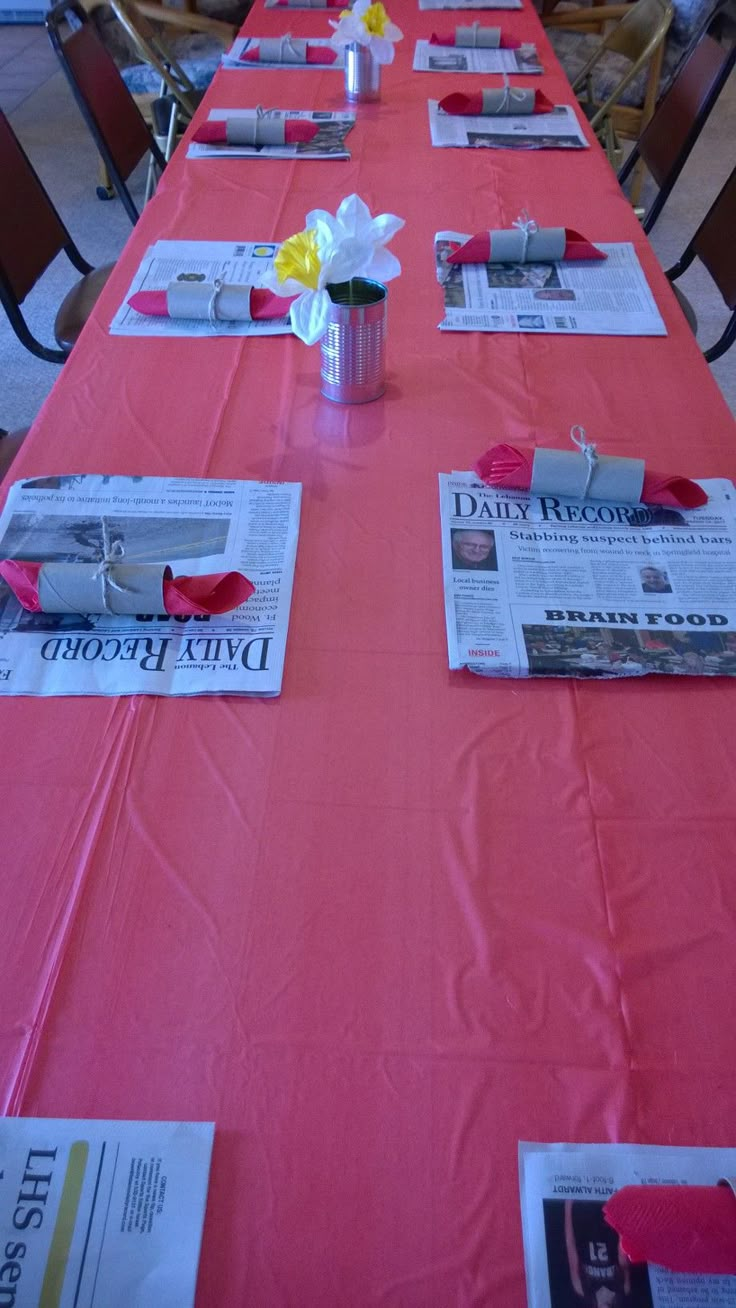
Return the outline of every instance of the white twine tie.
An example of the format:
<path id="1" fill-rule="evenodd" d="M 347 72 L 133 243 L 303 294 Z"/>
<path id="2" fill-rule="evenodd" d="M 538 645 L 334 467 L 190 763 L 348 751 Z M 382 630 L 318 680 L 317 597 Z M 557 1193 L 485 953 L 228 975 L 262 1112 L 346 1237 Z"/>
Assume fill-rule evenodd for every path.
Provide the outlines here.
<path id="1" fill-rule="evenodd" d="M 286 48 L 289 48 L 294 55 L 299 59 L 299 52 L 294 43 L 294 38 L 290 32 L 280 38 L 279 57 L 280 62 L 285 62 L 284 54 Z"/>
<path id="2" fill-rule="evenodd" d="M 512 227 L 519 229 L 521 231 L 523 239 L 521 262 L 526 262 L 529 239 L 532 234 L 536 234 L 539 230 L 538 225 L 534 219 L 530 218 L 527 210 L 523 209 L 518 219 L 512 223 Z"/>
<path id="3" fill-rule="evenodd" d="M 508 74 L 503 73 L 503 89 L 504 93 L 500 103 L 498 112 L 502 113 L 511 106 L 511 100 L 523 101 L 525 97 L 525 91 L 521 88 L 512 88 L 510 82 Z"/>
<path id="4" fill-rule="evenodd" d="M 477 37 L 480 24 L 478 19 L 476 20 L 470 25 L 469 29 L 473 34 L 473 40 L 472 38 L 471 48 L 477 48 Z"/>
<path id="5" fill-rule="evenodd" d="M 589 490 L 598 460 L 596 443 L 587 441 L 585 430 L 579 425 L 575 425 L 571 428 L 570 436 L 573 443 L 584 457 L 587 463 L 587 476 L 581 498 L 586 498 Z"/>
<path id="6" fill-rule="evenodd" d="M 124 593 L 130 589 L 117 581 L 111 571 L 115 564 L 121 561 L 125 553 L 123 543 L 118 539 L 111 543 L 109 529 L 106 519 L 102 516 L 101 521 L 102 545 L 102 558 L 93 576 L 93 580 L 102 580 L 102 601 L 106 614 L 113 612 L 109 600 L 109 591 L 113 590 Z"/>
<path id="7" fill-rule="evenodd" d="M 207 316 L 209 325 L 211 329 L 216 330 L 218 321 L 217 308 L 218 300 L 223 287 L 223 280 L 216 278 L 213 284 L 213 291 L 207 306 Z"/>

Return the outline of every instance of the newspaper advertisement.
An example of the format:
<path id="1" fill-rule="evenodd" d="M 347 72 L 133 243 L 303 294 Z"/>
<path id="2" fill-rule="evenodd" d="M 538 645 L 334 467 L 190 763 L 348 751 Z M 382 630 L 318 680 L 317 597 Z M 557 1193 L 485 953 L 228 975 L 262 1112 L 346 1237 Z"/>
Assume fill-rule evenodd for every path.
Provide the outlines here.
<path id="1" fill-rule="evenodd" d="M 519 1166 L 523 1240 L 529 1308 L 701 1308 L 736 1308 L 736 1276 L 676 1274 L 654 1264 L 631 1264 L 621 1249 L 618 1235 L 604 1219 L 603 1208 L 614 1192 L 628 1185 L 717 1185 L 720 1179 L 736 1175 L 736 1149 L 617 1144 L 519 1143 Z"/>
<path id="2" fill-rule="evenodd" d="M 139 312 L 129 304 L 130 298 L 139 291 L 165 291 L 170 283 L 224 283 L 262 287 L 267 271 L 272 268 L 279 242 L 245 242 L 160 240 L 148 249 L 119 308 L 112 319 L 109 330 L 111 335 L 171 337 L 254 336 L 288 335 L 292 333 L 289 316 L 248 321 L 232 321 L 216 318 L 209 320 L 152 315 Z"/>
<path id="3" fill-rule="evenodd" d="M 161 1308 L 193 1308 L 214 1133 L 213 1123 L 9 1118 L 0 1120 L 0 1245 L 4 1259 L 0 1268 L 0 1304 L 13 1308 L 36 1304 L 40 1308 Z"/>
<path id="4" fill-rule="evenodd" d="M 528 150 L 551 149 L 587 149 L 588 145 L 572 106 L 556 105 L 551 112 L 520 115 L 454 115 L 441 112 L 438 101 L 428 100 L 431 140 L 434 147 L 451 147 Z"/>
<path id="5" fill-rule="evenodd" d="M 329 38 L 308 38 L 309 49 L 324 48 L 325 54 L 324 62 L 297 62 L 283 61 L 275 62 L 264 59 L 244 60 L 245 52 L 257 50 L 261 39 L 272 39 L 253 37 L 237 37 L 229 50 L 222 55 L 222 64 L 229 69 L 255 70 L 262 69 L 344 69 L 344 54 L 342 48 L 338 49 L 332 46 Z M 287 34 L 282 40 L 286 41 L 290 39 Z"/>
<path id="6" fill-rule="evenodd" d="M 432 44 L 427 40 L 418 40 L 415 47 L 413 71 L 426 71 L 472 73 L 542 74 L 544 70 L 540 62 L 536 47 L 532 44 L 524 44 L 515 49 L 497 48 L 464 48 Z"/>
<path id="7" fill-rule="evenodd" d="M 442 10 L 517 10 L 522 8 L 522 0 L 419 0 L 419 10 Z"/>
<path id="8" fill-rule="evenodd" d="M 546 676 L 596 678 L 640 676 L 650 673 L 711 676 L 736 675 L 736 496 L 732 483 L 723 479 L 700 481 L 710 500 L 702 508 L 691 510 L 603 502 L 488 488 L 471 473 L 440 474 L 440 510 L 445 609 L 450 669 L 466 668 L 488 677 Z"/>
<path id="9" fill-rule="evenodd" d="M 189 143 L 187 158 L 208 158 L 333 159 L 350 159 L 350 152 L 346 146 L 346 136 L 355 124 L 355 115 L 351 113 L 326 111 L 308 111 L 251 108 L 247 109 L 214 109 L 209 112 L 208 121 L 225 121 L 229 119 L 304 121 L 314 123 L 319 130 L 312 140 L 280 145 L 242 145 Z"/>
<path id="10" fill-rule="evenodd" d="M 579 260 L 550 263 L 526 263 L 448 264 L 447 256 L 470 236 L 443 230 L 435 235 L 435 259 L 438 281 L 443 288 L 445 316 L 439 326 L 443 331 L 521 332 L 582 335 L 663 336 L 668 334 L 632 243 L 595 243 L 608 257 L 604 260 Z"/>
<path id="11" fill-rule="evenodd" d="M 22 607 L 4 581 L 0 580 L 0 695 L 242 694 L 276 696 L 281 689 L 299 525 L 301 484 L 287 483 L 64 474 L 17 482 L 11 487 L 0 521 L 0 558 L 40 562 L 99 563 L 111 549 L 127 564 L 168 564 L 175 576 L 201 576 L 235 571 L 244 573 L 256 591 L 235 610 L 218 616 L 173 617 L 166 614 L 138 616 L 31 612 Z"/>

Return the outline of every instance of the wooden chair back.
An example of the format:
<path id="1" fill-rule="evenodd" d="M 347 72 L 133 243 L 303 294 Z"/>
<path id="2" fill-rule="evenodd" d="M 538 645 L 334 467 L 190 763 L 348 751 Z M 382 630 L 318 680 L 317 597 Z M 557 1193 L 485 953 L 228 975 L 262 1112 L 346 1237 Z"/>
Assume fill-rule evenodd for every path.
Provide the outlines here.
<path id="1" fill-rule="evenodd" d="M 705 266 L 731 312 L 731 316 L 725 329 L 718 341 L 704 353 L 705 360 L 712 362 L 726 352 L 736 340 L 736 242 L 733 237 L 736 230 L 736 167 L 732 172 L 680 259 L 665 275 L 673 283 L 698 257 Z"/>
<path id="2" fill-rule="evenodd" d="M 70 241 L 69 235 L 53 205 L 15 136 L 4 114 L 0 110 L 0 174 L 3 179 L 4 198 L 0 208 L 0 271 L 18 303 L 22 303 L 48 266 Z"/>
<path id="3" fill-rule="evenodd" d="M 140 58 L 155 69 L 165 87 L 188 117 L 192 117 L 198 105 L 197 93 L 190 79 L 167 47 L 163 39 L 146 17 L 132 0 L 109 0 L 112 10 L 133 43 Z"/>

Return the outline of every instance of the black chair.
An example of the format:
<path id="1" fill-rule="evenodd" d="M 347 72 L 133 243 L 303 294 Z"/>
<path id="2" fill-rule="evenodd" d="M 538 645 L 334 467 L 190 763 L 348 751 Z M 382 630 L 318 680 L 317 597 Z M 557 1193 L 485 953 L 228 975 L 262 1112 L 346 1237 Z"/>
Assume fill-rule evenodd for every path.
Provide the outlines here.
<path id="1" fill-rule="evenodd" d="M 46 16 L 45 22 L 52 45 L 58 55 L 74 96 L 88 126 L 116 191 L 133 223 L 137 222 L 139 213 L 126 183 L 139 162 L 148 154 L 161 173 L 165 167 L 165 158 L 146 124 L 113 59 L 105 48 L 87 14 L 77 0 L 61 0 Z M 171 110 L 165 106 L 166 124 Z"/>
<path id="2" fill-rule="evenodd" d="M 657 220 L 736 62 L 736 42 L 732 39 L 720 45 L 715 36 L 721 20 L 719 10 L 700 34 L 682 62 L 618 175 L 619 182 L 623 184 L 641 159 L 659 187 L 657 196 L 643 218 L 644 232 L 649 233 Z"/>
<path id="3" fill-rule="evenodd" d="M 718 341 L 703 354 L 709 363 L 717 359 L 727 351 L 736 338 L 736 170 L 734 169 L 699 228 L 676 264 L 665 273 L 672 284 L 692 263 L 697 256 L 707 269 L 720 292 L 726 305 L 732 312 L 728 324 Z M 689 303 L 681 291 L 673 285 L 673 289 L 689 320 Z"/>
<path id="4" fill-rule="evenodd" d="M 3 179 L 3 200 L 0 206 L 0 298 L 13 328 L 20 341 L 36 356 L 50 362 L 63 363 L 80 333 L 113 267 L 109 265 L 96 270 L 83 258 L 11 129 L 6 117 L 0 111 L 0 175 Z M 34 337 L 25 320 L 20 307 L 33 287 L 58 254 L 63 251 L 83 277 L 65 298 L 57 314 L 54 329 L 58 349 L 45 347 Z"/>

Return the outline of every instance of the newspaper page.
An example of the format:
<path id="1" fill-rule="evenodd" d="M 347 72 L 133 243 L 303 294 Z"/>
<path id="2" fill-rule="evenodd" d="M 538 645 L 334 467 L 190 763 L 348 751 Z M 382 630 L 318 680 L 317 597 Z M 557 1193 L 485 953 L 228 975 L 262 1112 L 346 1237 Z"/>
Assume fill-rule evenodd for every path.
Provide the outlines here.
<path id="1" fill-rule="evenodd" d="M 264 60 L 246 61 L 242 57 L 247 51 L 257 48 L 262 37 L 237 37 L 231 48 L 222 54 L 222 63 L 227 69 L 255 70 L 287 68 L 291 70 L 297 69 L 328 69 L 339 70 L 344 68 L 344 53 L 342 48 L 338 49 L 332 46 L 329 38 L 307 38 L 310 47 L 323 47 L 328 55 L 324 62 L 296 63 L 269 62 Z M 332 54 L 336 56 L 333 61 Z"/>
<path id="2" fill-rule="evenodd" d="M 701 481 L 710 501 L 698 510 L 629 505 L 489 489 L 470 473 L 440 474 L 440 509 L 445 609 L 450 669 L 466 668 L 489 677 L 550 676 L 596 678 L 638 676 L 653 673 L 684 675 L 736 675 L 736 492 L 728 480 Z"/>
<path id="3" fill-rule="evenodd" d="M 279 242 L 252 242 L 160 240 L 148 249 L 110 325 L 110 334 L 127 336 L 186 337 L 290 335 L 292 331 L 289 316 L 253 321 L 204 320 L 165 317 L 139 313 L 128 304 L 130 297 L 138 291 L 165 290 L 171 282 L 221 282 L 262 286 L 267 271 L 272 268 Z"/>
<path id="4" fill-rule="evenodd" d="M 736 1276 L 676 1274 L 653 1264 L 631 1264 L 620 1249 L 619 1238 L 605 1220 L 602 1210 L 613 1193 L 626 1185 L 716 1185 L 720 1179 L 736 1174 L 736 1149 L 617 1144 L 547 1144 L 519 1142 L 520 1189 L 525 1266 L 529 1308 L 562 1308 L 598 1306 L 609 1308 L 736 1308 Z"/>
<path id="5" fill-rule="evenodd" d="M 265 110 L 253 109 L 218 109 L 210 110 L 208 121 L 222 121 L 235 118 L 253 119 L 260 118 L 310 121 L 318 125 L 319 131 L 311 141 L 278 146 L 270 145 L 246 146 L 242 145 L 189 143 L 187 158 L 219 158 L 322 159 L 332 158 L 347 159 L 351 157 L 346 145 L 346 137 L 356 122 L 354 114 L 328 111 Z"/>
<path id="6" fill-rule="evenodd" d="M 525 263 L 449 264 L 446 259 L 453 249 L 470 239 L 466 234 L 444 231 L 435 235 L 435 258 L 438 280 L 443 289 L 445 316 L 438 328 L 445 331 L 521 332 L 578 335 L 659 336 L 668 334 L 632 243 L 597 243 L 597 248 L 607 254 L 607 260 L 577 260 L 552 263 Z"/>
<path id="7" fill-rule="evenodd" d="M 419 0 L 419 10 L 497 10 L 501 9 L 510 10 L 517 10 L 522 8 L 522 0 Z"/>
<path id="8" fill-rule="evenodd" d="M 428 100 L 431 140 L 434 147 L 459 147 L 526 150 L 553 149 L 585 149 L 589 147 L 572 106 L 558 105 L 550 112 L 544 114 L 459 116 L 442 112 L 437 101 Z"/>
<path id="9" fill-rule="evenodd" d="M 540 62 L 536 47 L 532 44 L 524 44 L 517 49 L 464 48 L 432 44 L 427 40 L 418 40 L 415 47 L 413 71 L 425 71 L 475 73 L 541 74 L 544 70 Z"/>
<path id="10" fill-rule="evenodd" d="M 0 1120 L 0 1242 L 5 1260 L 0 1271 L 0 1303 L 15 1308 L 31 1305 L 48 1308 L 193 1308 L 214 1131 L 213 1123 L 5 1118 Z"/>
<path id="11" fill-rule="evenodd" d="M 49 614 L 27 612 L 0 578 L 0 695 L 246 694 L 275 697 L 281 689 L 299 524 L 301 485 L 297 483 L 156 478 L 134 476 L 62 475 L 14 483 L 0 519 L 0 559 L 92 563 L 104 559 L 103 526 L 107 540 L 126 563 L 165 563 L 179 576 L 241 571 L 255 585 L 255 592 L 241 607 L 223 615 L 194 617 Z"/>

